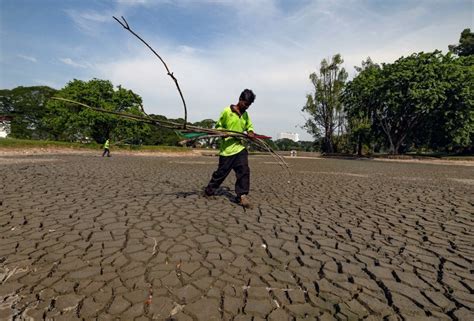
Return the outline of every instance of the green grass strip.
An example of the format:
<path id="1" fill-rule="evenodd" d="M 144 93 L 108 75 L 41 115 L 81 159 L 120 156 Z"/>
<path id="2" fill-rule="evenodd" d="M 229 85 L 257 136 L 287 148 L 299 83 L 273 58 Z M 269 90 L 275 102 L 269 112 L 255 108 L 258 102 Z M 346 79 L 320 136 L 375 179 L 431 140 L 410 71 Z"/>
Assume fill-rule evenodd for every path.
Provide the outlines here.
<path id="1" fill-rule="evenodd" d="M 59 141 L 33 140 L 9 138 L 0 138 L 0 149 L 22 149 L 45 148 L 72 149 L 79 149 L 100 150 L 104 147 L 102 144 L 92 143 L 65 142 Z M 186 152 L 191 151 L 191 148 L 175 146 L 158 146 L 136 145 L 120 144 L 115 146 L 112 142 L 111 146 L 111 150 L 127 150 L 153 152 L 153 151 L 160 152 Z"/>

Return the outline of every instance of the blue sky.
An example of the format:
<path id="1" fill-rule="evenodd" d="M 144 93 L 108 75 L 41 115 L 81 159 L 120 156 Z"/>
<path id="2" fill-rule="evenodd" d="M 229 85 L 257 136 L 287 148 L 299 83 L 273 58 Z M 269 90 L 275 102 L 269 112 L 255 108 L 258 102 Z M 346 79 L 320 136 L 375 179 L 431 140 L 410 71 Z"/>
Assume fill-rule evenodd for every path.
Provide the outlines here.
<path id="1" fill-rule="evenodd" d="M 369 56 L 377 63 L 392 62 L 398 58 L 416 52 L 439 49 L 446 52 L 448 45 L 457 43 L 463 28 L 473 28 L 473 1 L 467 0 L 207 0 L 0 0 L 0 89 L 21 86 L 46 85 L 60 90 L 71 79 L 88 80 L 94 78 L 106 79 L 132 90 L 143 98 L 146 112 L 182 118 L 182 106 L 177 90 L 161 64 L 148 49 L 116 22 L 111 16 L 124 16 L 132 28 L 148 42 L 163 58 L 178 79 L 188 106 L 188 120 L 195 121 L 210 118 L 216 119 L 224 106 L 237 102 L 241 89 L 252 88 L 258 97 L 249 111 L 257 131 L 277 138 L 278 132 L 298 132 L 303 139 L 311 138 L 299 126 L 305 122 L 300 110 L 305 103 L 305 96 L 312 91 L 309 74 L 317 70 L 321 60 L 340 52 L 345 61 L 344 65 L 350 76 L 354 75 L 354 67 Z"/>

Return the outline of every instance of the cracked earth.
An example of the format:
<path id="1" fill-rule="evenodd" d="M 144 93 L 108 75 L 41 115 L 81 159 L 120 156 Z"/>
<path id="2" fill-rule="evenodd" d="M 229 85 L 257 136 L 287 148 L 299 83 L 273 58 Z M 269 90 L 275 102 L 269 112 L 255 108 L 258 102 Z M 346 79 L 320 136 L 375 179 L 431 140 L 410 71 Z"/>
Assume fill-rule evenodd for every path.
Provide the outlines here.
<path id="1" fill-rule="evenodd" d="M 251 199 L 255 208 L 247 210 L 232 202 L 234 178 L 231 174 L 216 197 L 206 198 L 200 194 L 217 165 L 217 157 L 143 157 L 124 155 L 102 158 L 95 155 L 6 155 L 0 159 L 0 320 L 356 320 L 474 320 L 474 167 L 330 159 L 288 159 L 294 173 L 291 178 L 268 156 L 251 156 Z"/>

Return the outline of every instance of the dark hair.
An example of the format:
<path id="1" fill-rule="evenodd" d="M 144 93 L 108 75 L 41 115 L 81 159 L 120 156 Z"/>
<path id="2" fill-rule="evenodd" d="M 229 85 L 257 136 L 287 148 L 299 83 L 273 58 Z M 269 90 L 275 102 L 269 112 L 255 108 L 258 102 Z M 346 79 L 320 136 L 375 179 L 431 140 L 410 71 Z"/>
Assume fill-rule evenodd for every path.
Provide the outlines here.
<path id="1" fill-rule="evenodd" d="M 239 100 L 241 100 L 245 101 L 250 104 L 253 103 L 256 97 L 256 96 L 253 92 L 253 91 L 249 89 L 244 89 L 240 95 Z"/>

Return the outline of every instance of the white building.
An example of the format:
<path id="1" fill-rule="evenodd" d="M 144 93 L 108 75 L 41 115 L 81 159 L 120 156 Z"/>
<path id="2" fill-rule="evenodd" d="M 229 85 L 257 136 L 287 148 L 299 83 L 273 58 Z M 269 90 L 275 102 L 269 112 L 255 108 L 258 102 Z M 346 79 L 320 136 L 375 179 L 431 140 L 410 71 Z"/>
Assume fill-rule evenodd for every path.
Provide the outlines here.
<path id="1" fill-rule="evenodd" d="M 299 135 L 298 133 L 282 132 L 279 135 L 279 139 L 284 139 L 284 138 L 292 140 L 295 142 L 298 142 L 299 140 Z"/>

